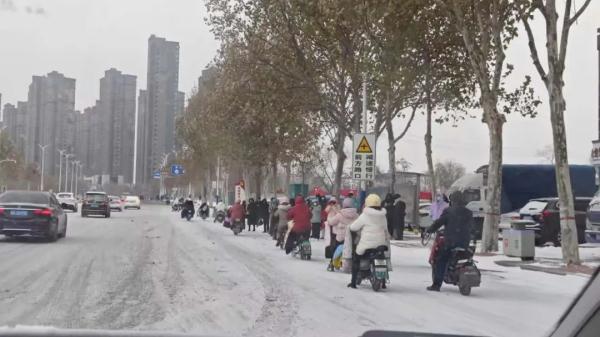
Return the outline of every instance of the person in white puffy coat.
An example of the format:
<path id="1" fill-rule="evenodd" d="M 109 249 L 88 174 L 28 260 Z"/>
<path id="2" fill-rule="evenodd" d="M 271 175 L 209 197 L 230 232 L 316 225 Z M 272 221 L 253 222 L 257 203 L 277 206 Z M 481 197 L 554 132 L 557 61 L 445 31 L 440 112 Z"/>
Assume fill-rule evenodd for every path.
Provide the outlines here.
<path id="1" fill-rule="evenodd" d="M 356 288 L 356 282 L 361 259 L 367 249 L 374 249 L 383 245 L 389 247 L 390 239 L 390 235 L 387 228 L 386 210 L 381 207 L 381 200 L 379 196 L 375 194 L 370 194 L 365 200 L 365 207 L 362 213 L 350 226 L 350 232 L 360 232 L 360 236 L 353 259 L 352 268 L 352 277 L 351 282 L 347 287 Z"/>

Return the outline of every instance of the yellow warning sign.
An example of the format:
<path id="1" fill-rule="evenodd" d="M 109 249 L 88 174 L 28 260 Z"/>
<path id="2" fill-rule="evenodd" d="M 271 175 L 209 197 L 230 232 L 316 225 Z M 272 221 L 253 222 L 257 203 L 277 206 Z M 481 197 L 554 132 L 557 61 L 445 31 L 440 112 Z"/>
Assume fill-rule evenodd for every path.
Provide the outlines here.
<path id="1" fill-rule="evenodd" d="M 356 150 L 356 153 L 373 153 L 373 152 L 365 136 L 363 136 Z"/>

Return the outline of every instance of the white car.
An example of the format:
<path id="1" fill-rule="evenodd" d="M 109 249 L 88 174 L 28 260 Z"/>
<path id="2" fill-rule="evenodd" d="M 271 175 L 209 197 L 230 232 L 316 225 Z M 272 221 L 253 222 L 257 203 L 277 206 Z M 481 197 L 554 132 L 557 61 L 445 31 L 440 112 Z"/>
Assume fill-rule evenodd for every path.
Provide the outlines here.
<path id="1" fill-rule="evenodd" d="M 431 203 L 429 202 L 421 202 L 419 205 L 419 218 L 420 216 L 419 226 L 424 229 L 430 227 L 433 222 L 430 215 L 431 213 Z"/>
<path id="2" fill-rule="evenodd" d="M 141 202 L 139 197 L 137 196 L 132 196 L 128 195 L 130 196 L 126 196 L 124 202 L 124 209 L 131 208 L 141 209 Z"/>
<path id="3" fill-rule="evenodd" d="M 69 209 L 73 211 L 74 212 L 78 212 L 78 202 L 76 198 L 74 197 L 73 193 L 67 192 L 61 192 L 56 195 L 56 197 L 60 205 L 63 209 Z"/>
<path id="4" fill-rule="evenodd" d="M 109 196 L 109 201 L 111 211 L 112 210 L 117 210 L 121 212 L 124 210 L 124 202 L 120 197 L 116 196 Z"/>

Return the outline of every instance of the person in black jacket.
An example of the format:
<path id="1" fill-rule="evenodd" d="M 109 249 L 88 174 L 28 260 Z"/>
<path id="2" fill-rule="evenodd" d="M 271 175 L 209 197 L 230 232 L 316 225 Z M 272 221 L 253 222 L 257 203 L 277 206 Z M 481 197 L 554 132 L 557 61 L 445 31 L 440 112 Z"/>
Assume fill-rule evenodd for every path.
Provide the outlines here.
<path id="1" fill-rule="evenodd" d="M 403 234 L 405 226 L 406 207 L 406 203 L 401 200 L 401 194 L 394 194 L 392 198 L 393 198 L 393 213 L 391 218 L 392 220 L 393 226 L 391 235 L 397 240 L 403 240 Z"/>
<path id="2" fill-rule="evenodd" d="M 253 198 L 250 198 L 248 202 L 247 208 L 246 211 L 246 215 L 248 226 L 248 231 L 250 231 L 250 228 L 253 227 L 253 232 L 254 230 L 255 232 L 258 219 L 258 202 L 255 202 Z"/>
<path id="3" fill-rule="evenodd" d="M 393 235 L 394 229 L 393 217 L 394 213 L 394 199 L 392 194 L 388 193 L 385 198 L 382 205 L 386 210 L 386 218 L 388 231 L 391 236 Z"/>
<path id="4" fill-rule="evenodd" d="M 467 209 L 463 194 L 459 191 L 455 191 L 450 196 L 450 207 L 446 208 L 438 219 L 427 230 L 428 233 L 434 233 L 444 225 L 444 243 L 439 252 L 434 266 L 433 283 L 427 290 L 436 291 L 440 290 L 451 254 L 452 249 L 459 247 L 467 249 L 469 244 L 471 232 L 474 222 L 473 215 L 471 211 Z"/>
<path id="5" fill-rule="evenodd" d="M 262 219 L 263 225 L 263 232 L 268 234 L 269 230 L 269 205 L 268 201 L 264 198 L 258 203 L 258 211 L 259 219 Z"/>

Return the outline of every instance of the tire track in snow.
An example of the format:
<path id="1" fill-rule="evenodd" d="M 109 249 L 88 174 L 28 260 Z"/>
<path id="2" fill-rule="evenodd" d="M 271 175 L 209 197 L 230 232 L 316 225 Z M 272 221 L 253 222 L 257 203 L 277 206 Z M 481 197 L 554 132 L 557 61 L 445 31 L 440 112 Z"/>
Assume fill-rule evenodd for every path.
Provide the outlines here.
<path id="1" fill-rule="evenodd" d="M 272 272 L 276 269 L 255 252 L 241 248 L 234 243 L 235 240 L 243 240 L 243 236 L 234 237 L 232 233 L 230 237 L 224 237 L 206 229 L 205 232 L 208 238 L 212 240 L 218 241 L 227 253 L 235 256 L 237 260 L 244 263 L 248 268 L 261 282 L 265 291 L 265 301 L 262 306 L 261 311 L 252 328 L 243 333 L 244 336 L 294 336 L 296 332 L 293 325 L 298 309 L 297 302 L 291 288 L 286 288 L 282 286 L 289 283 L 282 274 L 276 274 L 275 278 Z"/>

